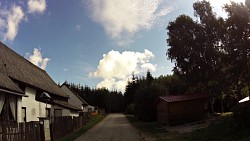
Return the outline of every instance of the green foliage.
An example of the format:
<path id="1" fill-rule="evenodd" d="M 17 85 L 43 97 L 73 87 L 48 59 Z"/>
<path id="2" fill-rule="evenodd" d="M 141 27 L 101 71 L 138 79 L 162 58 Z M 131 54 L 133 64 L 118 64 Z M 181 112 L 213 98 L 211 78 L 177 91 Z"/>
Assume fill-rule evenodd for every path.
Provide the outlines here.
<path id="1" fill-rule="evenodd" d="M 143 122 L 136 120 L 134 116 L 127 115 L 127 117 L 131 124 L 145 135 L 146 140 L 165 141 L 218 141 L 249 141 L 250 139 L 250 133 L 249 135 L 250 128 L 248 127 L 238 127 L 232 118 L 232 114 L 231 113 L 227 113 L 227 114 L 220 117 L 210 125 L 207 127 L 190 132 L 186 133 L 180 133 L 172 131 L 160 130 L 161 129 L 159 125 L 155 122 Z"/>

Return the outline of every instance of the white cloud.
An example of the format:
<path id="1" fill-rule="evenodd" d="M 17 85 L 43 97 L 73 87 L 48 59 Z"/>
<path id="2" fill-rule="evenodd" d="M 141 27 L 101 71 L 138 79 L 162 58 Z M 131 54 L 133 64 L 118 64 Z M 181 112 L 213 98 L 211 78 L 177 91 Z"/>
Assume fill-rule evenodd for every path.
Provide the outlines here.
<path id="1" fill-rule="evenodd" d="M 75 29 L 78 31 L 82 30 L 81 29 L 81 25 L 77 24 L 76 26 L 75 24 Z"/>
<path id="2" fill-rule="evenodd" d="M 218 16 L 226 17 L 227 15 L 223 9 L 221 8 L 224 7 L 225 4 L 229 4 L 232 2 L 230 1 L 238 3 L 242 2 L 244 5 L 245 1 L 246 0 L 210 0 L 208 1 L 212 4 L 211 5 L 216 13 L 217 13 Z"/>
<path id="3" fill-rule="evenodd" d="M 28 53 L 26 53 L 26 58 L 35 65 L 39 67 L 40 67 L 40 68 L 45 70 L 46 67 L 48 62 L 50 59 L 48 58 L 43 58 L 42 55 L 41 50 L 40 50 L 36 48 L 35 47 L 32 55 L 31 55 Z"/>
<path id="4" fill-rule="evenodd" d="M 163 0 L 121 0 L 91 0 L 91 6 L 92 18 L 103 26 L 106 32 L 110 37 L 118 42 L 118 45 L 126 45 L 127 43 L 131 43 L 132 38 L 135 33 L 141 30 L 151 29 L 156 21 L 161 17 L 165 16 L 173 10 L 172 6 L 171 6 Z M 164 7 L 161 5 L 167 5 Z"/>
<path id="5" fill-rule="evenodd" d="M 2 5 L 0 2 L 0 35 L 3 39 L 4 41 L 8 40 L 9 41 L 13 41 L 17 35 L 18 33 L 20 23 L 25 19 L 27 19 L 27 15 L 24 14 L 27 13 L 27 12 L 23 11 L 23 6 L 25 6 L 20 1 L 18 6 L 18 4 L 14 4 L 10 6 L 10 8 L 6 5 Z M 46 9 L 46 0 L 28 0 L 28 9 L 28 13 L 43 13 Z"/>
<path id="6" fill-rule="evenodd" d="M 105 87 L 112 90 L 112 89 L 116 89 L 121 91 L 124 92 L 128 79 L 131 75 L 133 72 L 135 75 L 146 72 L 147 70 L 151 71 L 155 71 L 157 65 L 155 64 L 150 63 L 150 59 L 154 58 L 154 54 L 148 50 L 145 49 L 145 51 L 141 53 L 142 52 L 138 52 L 126 51 L 121 53 L 117 51 L 111 51 L 106 54 L 103 55 L 103 59 L 101 59 L 97 68 L 96 71 L 90 73 L 89 76 L 103 78 L 103 81 L 98 84 L 97 87 Z"/>
<path id="7" fill-rule="evenodd" d="M 47 5 L 46 4 L 46 0 L 28 0 L 28 12 L 31 13 L 43 13 L 46 9 Z"/>
<path id="8" fill-rule="evenodd" d="M 0 27 L 2 31 L 6 30 L 6 33 L 4 33 L 4 40 L 8 40 L 13 41 L 15 38 L 18 32 L 19 25 L 24 18 L 24 14 L 22 8 L 19 6 L 13 5 L 11 9 L 11 11 L 5 12 L 8 14 L 4 14 L 2 19 L 0 21 Z M 6 16 L 8 17 L 5 17 Z"/>

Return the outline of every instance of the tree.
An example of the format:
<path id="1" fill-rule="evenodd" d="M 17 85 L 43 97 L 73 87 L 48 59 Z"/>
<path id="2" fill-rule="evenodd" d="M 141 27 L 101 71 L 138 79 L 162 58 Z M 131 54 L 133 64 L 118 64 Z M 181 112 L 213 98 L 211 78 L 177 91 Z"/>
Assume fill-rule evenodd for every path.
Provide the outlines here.
<path id="1" fill-rule="evenodd" d="M 184 79 L 193 86 L 197 86 L 203 89 L 204 94 L 209 92 L 206 88 L 207 81 L 212 81 L 214 77 L 219 72 L 218 68 L 218 64 L 220 61 L 220 57 L 218 57 L 220 53 L 220 37 L 219 39 L 220 31 L 220 26 L 223 22 L 221 18 L 216 18 L 216 16 L 213 12 L 209 2 L 203 1 L 194 3 L 195 16 L 200 20 L 194 21 L 190 16 L 184 15 L 179 16 L 175 21 L 169 23 L 168 28 L 168 37 L 167 42 L 170 47 L 167 53 L 168 57 L 175 63 L 174 72 Z"/>
<path id="2" fill-rule="evenodd" d="M 168 30 L 168 37 L 167 42 L 169 47 L 167 55 L 175 64 L 174 71 L 179 76 L 188 82 L 190 91 L 199 91 L 205 93 L 215 93 L 219 95 L 221 100 L 227 97 L 232 97 L 235 101 L 245 95 L 249 95 L 250 76 L 249 72 L 250 58 L 250 40 L 250 1 L 246 0 L 245 5 L 242 3 L 237 3 L 231 2 L 231 4 L 227 4 L 224 8 L 228 15 L 226 18 L 219 17 L 213 12 L 209 2 L 204 0 L 196 2 L 193 6 L 194 10 L 194 14 L 197 19 L 196 21 L 186 15 L 181 15 L 174 21 L 170 22 L 167 28 Z"/>

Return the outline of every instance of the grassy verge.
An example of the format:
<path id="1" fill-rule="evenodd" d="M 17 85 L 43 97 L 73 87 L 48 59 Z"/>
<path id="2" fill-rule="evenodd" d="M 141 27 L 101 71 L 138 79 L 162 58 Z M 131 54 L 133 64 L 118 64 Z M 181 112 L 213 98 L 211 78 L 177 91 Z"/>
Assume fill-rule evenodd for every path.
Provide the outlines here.
<path id="1" fill-rule="evenodd" d="M 135 119 L 133 116 L 127 116 L 128 120 L 130 121 L 133 126 L 145 134 L 146 138 L 146 140 L 155 141 L 162 141 L 166 140 L 171 141 L 248 141 L 250 140 L 250 136 L 249 131 L 250 131 L 250 127 L 240 127 L 236 125 L 232 117 L 232 116 L 225 114 L 227 115 L 221 115 L 216 121 L 205 128 L 195 130 L 195 131 L 188 133 L 181 133 L 170 131 L 169 132 L 165 131 L 158 130 L 159 126 L 154 122 L 149 122 L 149 123 L 137 121 Z"/>
<path id="2" fill-rule="evenodd" d="M 93 117 L 88 123 L 77 131 L 66 136 L 57 140 L 58 141 L 72 141 L 79 137 L 83 134 L 88 130 L 94 126 L 98 123 L 103 119 L 106 117 L 101 115 L 96 115 L 98 116 Z"/>

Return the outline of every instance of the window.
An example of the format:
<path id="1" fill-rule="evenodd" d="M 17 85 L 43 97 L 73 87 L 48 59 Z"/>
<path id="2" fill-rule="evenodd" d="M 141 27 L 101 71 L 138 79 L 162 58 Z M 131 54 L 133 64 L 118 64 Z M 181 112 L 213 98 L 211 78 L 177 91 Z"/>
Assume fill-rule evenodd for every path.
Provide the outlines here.
<path id="1" fill-rule="evenodd" d="M 12 95 L 7 95 L 9 96 L 5 96 L 4 100 L 1 101 L 1 110 L 0 117 L 1 121 L 5 121 L 16 122 L 17 112 L 17 97 Z"/>
<path id="2" fill-rule="evenodd" d="M 26 122 L 26 107 L 22 107 L 22 116 L 21 114 L 22 118 L 22 121 L 25 122 Z"/>

